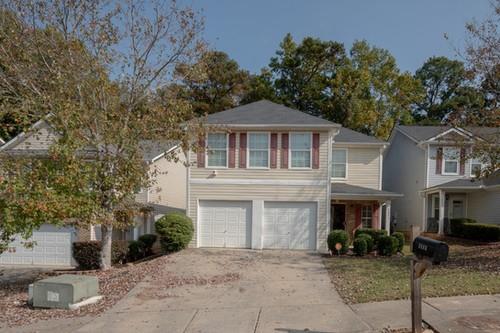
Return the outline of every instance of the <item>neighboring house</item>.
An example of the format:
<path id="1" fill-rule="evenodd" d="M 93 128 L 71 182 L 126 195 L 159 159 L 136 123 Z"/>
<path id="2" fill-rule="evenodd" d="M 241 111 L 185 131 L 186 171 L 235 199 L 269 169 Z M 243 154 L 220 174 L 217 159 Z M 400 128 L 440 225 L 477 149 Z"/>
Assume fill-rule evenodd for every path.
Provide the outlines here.
<path id="1" fill-rule="evenodd" d="M 500 223 L 500 179 L 497 175 L 484 180 L 475 180 L 476 171 L 483 167 L 480 161 L 466 158 L 475 140 L 490 140 L 500 135 L 500 130 L 496 128 L 478 127 L 456 128 L 448 126 L 396 126 L 391 135 L 390 146 L 385 155 L 384 166 L 384 189 L 403 193 L 404 197 L 393 201 L 393 216 L 396 222 L 396 228 L 400 230 L 408 230 L 413 226 L 419 226 L 422 231 L 442 233 L 449 231 L 449 219 L 464 217 L 472 218 L 484 223 Z"/>
<path id="2" fill-rule="evenodd" d="M 142 141 L 141 145 L 144 153 L 144 159 L 150 166 L 150 172 L 154 184 L 148 189 L 141 190 L 136 196 L 135 201 L 147 209 L 136 217 L 136 225 L 127 230 L 120 230 L 114 229 L 113 239 L 137 239 L 141 234 L 154 233 L 154 221 L 164 214 L 171 211 L 185 211 L 186 199 L 186 166 L 182 163 L 186 160 L 183 153 L 179 152 L 180 147 L 171 143 L 153 143 L 149 141 Z M 34 232 L 32 239 L 38 242 L 34 248 L 25 248 L 22 244 L 26 240 L 18 239 L 13 242 L 7 251 L 0 255 L 0 264 L 55 265 L 67 266 L 72 264 L 71 245 L 73 241 L 100 239 L 100 226 L 93 226 L 89 229 L 81 228 L 76 228 L 71 225 L 59 228 L 45 223 L 39 230 Z M 14 155 L 39 157 L 46 155 L 50 146 L 58 136 L 46 121 L 42 120 L 33 125 L 29 132 L 22 133 L 0 147 L 0 152 Z M 174 151 L 179 154 L 180 162 L 172 161 L 165 156 L 171 155 Z"/>
<path id="3" fill-rule="evenodd" d="M 328 232 L 333 228 L 347 228 L 350 232 L 356 226 L 381 227 L 380 203 L 386 202 L 396 194 L 381 191 L 382 150 L 387 144 L 358 133 L 343 128 L 339 125 L 269 101 L 260 101 L 210 115 L 207 120 L 208 124 L 214 127 L 200 143 L 204 150 L 189 153 L 187 213 L 194 220 L 195 234 L 191 245 L 197 247 L 220 247 L 318 250 L 325 251 Z M 341 204 L 344 208 L 343 215 L 340 209 Z"/>

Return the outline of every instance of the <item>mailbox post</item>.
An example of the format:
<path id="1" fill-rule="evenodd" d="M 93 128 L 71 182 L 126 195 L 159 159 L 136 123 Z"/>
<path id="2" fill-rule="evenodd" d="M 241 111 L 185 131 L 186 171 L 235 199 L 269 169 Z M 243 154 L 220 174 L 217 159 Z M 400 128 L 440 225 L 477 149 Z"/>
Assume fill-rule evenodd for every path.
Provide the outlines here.
<path id="1" fill-rule="evenodd" d="M 411 262 L 411 297 L 412 319 L 412 333 L 422 333 L 422 304 L 421 279 L 426 270 L 434 264 L 438 265 L 442 262 L 447 260 L 449 248 L 446 243 L 419 236 L 413 242 L 412 250 L 415 255 Z"/>

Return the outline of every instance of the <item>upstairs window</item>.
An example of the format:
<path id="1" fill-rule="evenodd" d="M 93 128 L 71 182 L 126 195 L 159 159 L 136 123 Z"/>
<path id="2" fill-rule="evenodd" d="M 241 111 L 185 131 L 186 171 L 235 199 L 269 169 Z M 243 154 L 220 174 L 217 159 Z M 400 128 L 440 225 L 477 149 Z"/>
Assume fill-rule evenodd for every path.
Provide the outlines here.
<path id="1" fill-rule="evenodd" d="M 228 151 L 227 146 L 228 145 L 227 138 L 227 134 L 223 133 L 209 133 L 207 137 L 207 167 L 227 167 L 227 155 Z"/>
<path id="2" fill-rule="evenodd" d="M 291 168 L 311 168 L 311 133 L 290 133 L 290 154 Z"/>
<path id="3" fill-rule="evenodd" d="M 443 171 L 443 175 L 458 175 L 459 171 L 460 149 L 451 147 L 444 147 L 443 150 L 443 162 L 442 160 L 443 165 L 442 169 Z"/>
<path id="4" fill-rule="evenodd" d="M 362 208 L 361 221 L 363 229 L 364 228 L 371 228 L 372 226 L 372 206 L 370 205 L 364 205 Z"/>
<path id="5" fill-rule="evenodd" d="M 480 175 L 483 168 L 483 164 L 480 159 L 476 158 L 472 159 L 471 158 L 470 167 L 471 165 L 470 176 L 473 177 L 477 177 L 477 175 Z"/>
<path id="6" fill-rule="evenodd" d="M 269 133 L 248 133 L 248 168 L 269 168 Z"/>
<path id="7" fill-rule="evenodd" d="M 331 177 L 337 179 L 346 179 L 347 177 L 347 150 L 345 149 L 333 149 L 332 156 L 332 171 Z"/>

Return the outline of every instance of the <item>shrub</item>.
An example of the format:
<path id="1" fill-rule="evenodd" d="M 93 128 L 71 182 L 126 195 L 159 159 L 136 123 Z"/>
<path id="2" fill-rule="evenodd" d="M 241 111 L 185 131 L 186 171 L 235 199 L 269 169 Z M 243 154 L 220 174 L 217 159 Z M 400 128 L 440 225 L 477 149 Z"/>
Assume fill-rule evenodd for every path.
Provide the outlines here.
<path id="1" fill-rule="evenodd" d="M 452 235 L 464 238 L 473 240 L 488 241 L 500 241 L 500 225 L 482 224 L 478 223 L 474 220 L 468 219 L 451 219 L 450 222 Z"/>
<path id="2" fill-rule="evenodd" d="M 353 243 L 353 250 L 355 254 L 359 256 L 363 256 L 367 254 L 367 243 L 365 238 L 363 237 L 359 237 L 355 239 Z"/>
<path id="3" fill-rule="evenodd" d="M 405 242 L 405 237 L 403 233 L 399 232 L 394 232 L 392 235 L 392 237 L 394 237 L 398 239 L 398 243 L 397 250 L 398 252 L 402 252 Z"/>
<path id="4" fill-rule="evenodd" d="M 155 223 L 156 230 L 160 237 L 160 241 L 162 248 L 165 252 L 178 251 L 187 247 L 193 236 L 194 231 L 193 224 L 190 218 L 183 214 L 179 213 L 172 213 L 164 216 Z"/>
<path id="5" fill-rule="evenodd" d="M 144 250 L 145 248 L 144 243 L 138 240 L 133 240 L 128 242 L 128 259 L 131 261 L 135 261 L 141 259 L 145 257 L 145 253 Z"/>
<path id="6" fill-rule="evenodd" d="M 399 242 L 397 238 L 390 236 L 381 236 L 379 239 L 378 250 L 379 254 L 385 256 L 390 256 L 396 253 L 397 253 L 397 248 L 399 244 Z"/>
<path id="7" fill-rule="evenodd" d="M 80 242 L 73 242 L 73 256 L 78 265 L 79 268 L 84 270 L 99 269 L 101 265 L 101 251 L 102 247 L 100 241 L 84 241 Z"/>
<path id="8" fill-rule="evenodd" d="M 379 238 L 383 236 L 387 236 L 387 231 L 383 229 L 360 228 L 355 231 L 355 238 L 362 234 L 367 234 L 371 236 L 374 242 L 374 246 L 378 247 Z"/>
<path id="9" fill-rule="evenodd" d="M 122 264 L 126 262 L 129 248 L 128 250 L 128 241 L 124 240 L 113 240 L 112 242 L 112 246 L 111 261 L 113 265 L 118 264 Z"/>
<path id="10" fill-rule="evenodd" d="M 374 247 L 374 241 L 372 237 L 368 234 L 360 234 L 355 238 L 358 239 L 364 239 L 367 245 L 367 253 L 369 253 L 373 251 Z"/>
<path id="11" fill-rule="evenodd" d="M 144 234 L 139 237 L 138 240 L 143 243 L 144 247 L 144 249 L 143 249 L 146 256 L 147 256 L 151 255 L 153 251 L 152 250 L 153 246 L 157 239 L 157 235 L 153 234 Z"/>
<path id="12" fill-rule="evenodd" d="M 339 243 L 343 246 L 342 247 L 339 252 L 343 254 L 347 253 L 348 249 L 348 235 L 346 231 L 342 230 L 332 230 L 328 236 L 327 241 L 329 250 L 333 253 L 337 253 L 335 246 L 338 242 Z"/>

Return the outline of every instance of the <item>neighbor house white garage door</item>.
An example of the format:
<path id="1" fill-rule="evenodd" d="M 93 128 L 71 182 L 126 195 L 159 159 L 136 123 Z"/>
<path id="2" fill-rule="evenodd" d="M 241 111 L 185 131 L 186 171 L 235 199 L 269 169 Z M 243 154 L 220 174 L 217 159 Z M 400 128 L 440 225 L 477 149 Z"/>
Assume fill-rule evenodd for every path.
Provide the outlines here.
<path id="1" fill-rule="evenodd" d="M 50 225 L 42 225 L 40 229 L 33 232 L 33 236 L 29 241 L 35 241 L 35 246 L 31 248 L 27 248 L 23 245 L 28 241 L 19 237 L 14 240 L 8 247 L 7 251 L 0 255 L 0 264 L 19 265 L 50 266 L 72 266 L 72 244 L 73 228 L 70 227 L 60 228 Z"/>
<path id="2" fill-rule="evenodd" d="M 291 249 L 316 250 L 316 238 L 317 204 L 313 202 L 264 202 L 264 218 L 262 232 L 263 247 L 274 249 Z"/>
<path id="3" fill-rule="evenodd" d="M 220 247 L 247 248 L 251 248 L 252 219 L 251 215 L 252 207 L 252 203 L 245 201 L 212 201 L 200 200 L 199 205 L 199 247 Z"/>

